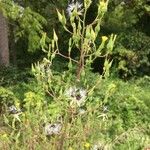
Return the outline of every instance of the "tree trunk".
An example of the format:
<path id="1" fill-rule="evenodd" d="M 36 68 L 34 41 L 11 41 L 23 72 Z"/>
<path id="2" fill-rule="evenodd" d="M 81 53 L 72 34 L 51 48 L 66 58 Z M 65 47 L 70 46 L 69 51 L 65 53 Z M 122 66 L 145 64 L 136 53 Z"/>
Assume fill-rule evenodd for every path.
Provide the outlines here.
<path id="1" fill-rule="evenodd" d="M 8 25 L 6 19 L 3 15 L 1 11 L 0 12 L 0 66 L 2 66 L 7 67 L 9 64 L 9 53 L 8 38 Z"/>
<path id="2" fill-rule="evenodd" d="M 15 30 L 14 25 L 11 25 L 10 23 L 9 28 L 9 47 L 10 57 L 10 61 L 12 61 L 11 64 L 16 67 L 17 67 L 17 54 L 15 45 L 15 41 L 14 30 Z"/>

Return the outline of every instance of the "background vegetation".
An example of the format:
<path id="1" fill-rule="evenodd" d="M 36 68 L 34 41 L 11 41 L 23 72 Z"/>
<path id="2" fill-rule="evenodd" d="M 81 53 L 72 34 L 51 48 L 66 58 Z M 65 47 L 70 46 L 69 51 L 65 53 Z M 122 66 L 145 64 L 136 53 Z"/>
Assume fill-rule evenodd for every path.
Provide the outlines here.
<path id="1" fill-rule="evenodd" d="M 150 28 L 150 2 L 145 0 L 129 0 L 125 1 L 117 0 L 109 0 L 108 8 L 103 10 L 102 3 L 106 4 L 106 1 L 101 0 L 99 5 L 99 0 L 91 0 L 78 1 L 86 6 L 84 2 L 91 3 L 89 7 L 85 18 L 78 13 L 72 23 L 66 10 L 71 1 L 63 0 L 37 0 L 36 2 L 31 0 L 0 0 L 0 121 L 0 149 L 33 149 L 76 150 L 81 149 L 86 150 L 107 150 L 111 149 L 118 150 L 144 150 L 150 148 L 150 98 Z M 85 67 L 82 68 L 81 58 L 83 45 L 85 39 L 90 39 L 89 47 L 89 51 L 85 52 Z M 92 28 L 87 29 L 89 24 L 93 22 L 98 14 L 99 6 L 100 10 L 98 25 L 97 27 L 94 22 L 93 28 L 96 38 L 93 39 L 92 33 Z M 89 36 L 82 33 L 83 26 L 79 27 L 78 16 L 85 21 L 85 32 L 91 34 Z M 82 36 L 72 36 L 68 31 L 74 33 L 74 24 L 75 22 L 76 27 Z M 66 16 L 65 24 L 60 18 L 59 13 L 63 14 L 62 17 Z M 55 51 L 58 43 L 60 51 Z M 104 48 L 97 48 L 103 43 Z M 94 28 L 98 27 L 99 34 Z M 116 43 L 112 42 L 114 38 Z M 112 51 L 109 46 L 113 47 Z M 115 33 L 117 36 L 115 40 Z"/>

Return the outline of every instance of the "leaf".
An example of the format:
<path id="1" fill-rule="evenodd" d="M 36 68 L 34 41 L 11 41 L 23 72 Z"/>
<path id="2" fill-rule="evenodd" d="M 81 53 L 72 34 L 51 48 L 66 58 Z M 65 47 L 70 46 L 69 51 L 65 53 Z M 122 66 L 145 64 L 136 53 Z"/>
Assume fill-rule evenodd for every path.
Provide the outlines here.
<path id="1" fill-rule="evenodd" d="M 59 20 L 62 24 L 64 27 L 66 24 L 66 20 L 64 12 L 63 11 L 63 15 L 57 10 L 59 9 L 56 9 L 57 11 L 58 18 Z"/>
<path id="2" fill-rule="evenodd" d="M 45 48 L 46 35 L 45 31 L 42 35 L 42 37 L 40 41 L 40 46 L 41 44 L 42 50 L 44 50 L 45 52 L 44 46 Z"/>
<path id="3" fill-rule="evenodd" d="M 54 41 L 56 41 L 57 43 L 58 39 L 57 35 L 54 29 L 53 30 L 53 37 Z"/>
<path id="4" fill-rule="evenodd" d="M 59 9 L 56 9 L 59 21 L 62 23 L 62 18 L 63 18 L 61 14 L 58 10 Z"/>

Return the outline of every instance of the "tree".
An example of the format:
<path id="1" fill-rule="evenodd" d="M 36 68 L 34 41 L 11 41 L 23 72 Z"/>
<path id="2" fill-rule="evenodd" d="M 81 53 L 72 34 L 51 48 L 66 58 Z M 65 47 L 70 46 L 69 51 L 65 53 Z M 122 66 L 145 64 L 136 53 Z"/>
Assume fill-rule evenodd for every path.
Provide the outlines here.
<path id="1" fill-rule="evenodd" d="M 6 19 L 3 15 L 1 11 L 0 14 L 0 66 L 5 66 L 5 67 L 9 65 L 9 53 L 8 38 L 8 27 Z"/>
<path id="2" fill-rule="evenodd" d="M 8 21 L 11 25 L 10 27 L 9 25 L 9 38 L 11 38 L 9 43 L 10 51 L 11 49 L 10 54 L 11 58 L 14 60 L 15 64 L 17 64 L 16 60 L 17 54 L 16 54 L 18 49 L 16 49 L 16 44 L 20 38 L 27 42 L 25 44 L 25 41 L 22 45 L 24 46 L 27 43 L 28 47 L 27 48 L 28 51 L 32 52 L 38 49 L 40 49 L 40 39 L 43 32 L 43 27 L 46 23 L 46 22 L 45 18 L 40 15 L 41 14 L 35 12 L 30 9 L 30 7 L 22 7 L 18 2 L 18 1 L 15 2 L 11 0 L 0 0 L 0 12 L 1 10 L 0 19 L 0 25 L 1 29 L 0 34 L 0 43 L 1 47 L 0 48 L 1 52 L 0 57 L 0 61 L 5 61 L 1 63 L 5 65 L 3 66 L 8 66 L 9 64 L 9 58 L 8 41 L 7 24 L 6 19 L 7 17 Z M 19 48 L 19 50 L 21 49 L 23 48 Z M 6 18 L 3 17 L 5 16 Z M 7 36 L 7 41 L 6 39 Z M 5 37 L 4 35 L 5 33 Z M 6 60 L 7 58 L 7 62 Z"/>

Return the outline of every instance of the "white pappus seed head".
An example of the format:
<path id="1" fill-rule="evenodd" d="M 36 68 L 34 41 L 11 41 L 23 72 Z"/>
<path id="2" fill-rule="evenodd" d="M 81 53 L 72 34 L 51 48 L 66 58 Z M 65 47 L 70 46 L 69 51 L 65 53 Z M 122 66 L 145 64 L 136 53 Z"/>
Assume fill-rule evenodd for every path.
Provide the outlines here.
<path id="1" fill-rule="evenodd" d="M 82 3 L 77 1 L 75 3 L 74 0 L 70 3 L 69 3 L 66 10 L 69 17 L 71 16 L 73 11 L 76 9 L 77 10 L 77 14 L 80 15 L 82 15 L 83 9 L 82 10 L 83 4 Z"/>
<path id="2" fill-rule="evenodd" d="M 45 135 L 58 135 L 60 132 L 62 128 L 62 125 L 60 123 L 56 123 L 52 124 L 49 123 L 45 125 L 44 130 Z"/>
<path id="3" fill-rule="evenodd" d="M 67 90 L 66 90 L 65 94 L 71 101 L 71 103 L 75 103 L 79 106 L 81 106 L 81 103 L 82 105 L 85 101 L 87 96 L 87 91 L 86 90 L 82 88 L 78 88 L 74 86 L 72 87 L 71 87 Z"/>

